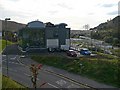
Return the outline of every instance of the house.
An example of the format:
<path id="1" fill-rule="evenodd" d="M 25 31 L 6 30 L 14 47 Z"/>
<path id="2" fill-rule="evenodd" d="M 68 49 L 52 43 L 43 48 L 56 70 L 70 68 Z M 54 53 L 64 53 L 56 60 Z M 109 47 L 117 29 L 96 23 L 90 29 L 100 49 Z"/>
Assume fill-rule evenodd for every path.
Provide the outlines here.
<path id="1" fill-rule="evenodd" d="M 46 23 L 44 23 L 40 21 L 34 21 L 30 22 L 26 25 L 27 26 L 19 30 L 19 35 L 18 33 L 19 41 L 18 39 L 19 43 L 19 46 L 23 49 L 21 50 L 26 51 L 30 49 L 46 49 L 53 48 L 65 50 L 69 50 L 70 44 L 70 28 L 66 28 L 67 24 L 63 23 L 62 23 L 55 25 L 50 22 Z"/>

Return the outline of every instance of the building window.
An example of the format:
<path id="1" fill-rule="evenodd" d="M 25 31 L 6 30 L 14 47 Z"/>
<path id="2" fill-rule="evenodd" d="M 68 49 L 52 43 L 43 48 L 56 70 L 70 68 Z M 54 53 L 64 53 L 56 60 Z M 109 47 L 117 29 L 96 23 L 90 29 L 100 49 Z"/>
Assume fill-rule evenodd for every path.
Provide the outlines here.
<path id="1" fill-rule="evenodd" d="M 54 35 L 54 38 L 58 38 L 58 31 L 54 31 L 53 35 L 54 33 L 53 37 Z"/>

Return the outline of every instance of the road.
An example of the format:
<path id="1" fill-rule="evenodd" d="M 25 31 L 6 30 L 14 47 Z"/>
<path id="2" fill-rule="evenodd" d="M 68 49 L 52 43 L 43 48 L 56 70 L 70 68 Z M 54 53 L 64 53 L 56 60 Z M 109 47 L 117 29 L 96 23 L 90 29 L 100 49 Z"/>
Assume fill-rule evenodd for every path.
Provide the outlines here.
<path id="1" fill-rule="evenodd" d="M 47 66 L 44 65 L 42 69 L 42 70 L 39 71 L 39 74 L 37 80 L 37 87 L 38 87 L 43 83 L 47 83 L 41 88 L 59 88 L 57 89 L 64 88 L 89 88 L 89 86 L 96 88 L 114 88 L 114 87 L 99 83 L 93 80 L 83 77 L 82 76 L 73 74 L 68 72 L 64 70 L 58 69 L 53 67 Z M 28 87 L 32 88 L 31 77 L 31 73 L 29 69 L 28 65 L 32 64 L 30 63 L 38 64 L 38 63 L 32 60 L 28 57 L 24 58 L 19 58 L 25 53 L 23 53 L 18 49 L 17 45 L 12 45 L 10 46 L 9 46 L 4 50 L 2 54 L 3 54 L 2 57 L 2 71 L 4 75 L 7 75 L 7 63 L 8 65 L 8 76 L 14 80 Z M 39 53 L 39 55 L 45 54 L 49 54 L 47 53 Z M 61 53 L 61 55 L 65 55 L 63 54 Z M 54 53 L 53 53 L 51 54 L 56 54 Z M 8 60 L 8 64 L 7 62 Z M 23 62 L 25 63 L 22 63 Z"/>
<path id="2" fill-rule="evenodd" d="M 2 63 L 3 61 L 2 67 L 3 71 L 2 69 L 4 75 L 7 75 L 7 60 L 5 59 L 8 59 L 8 76 L 12 78 L 14 80 L 28 87 L 32 88 L 31 77 L 30 79 L 31 73 L 29 69 L 30 68 L 25 66 L 19 62 L 20 56 L 18 55 L 7 55 L 9 56 L 3 55 L 2 58 Z M 38 83 L 37 87 L 39 87 L 41 84 L 46 82 L 46 84 L 41 88 L 83 88 L 82 84 L 81 86 L 74 83 L 73 82 L 66 79 L 58 76 L 46 71 L 43 69 L 44 70 L 40 70 L 39 73 L 37 81 Z"/>

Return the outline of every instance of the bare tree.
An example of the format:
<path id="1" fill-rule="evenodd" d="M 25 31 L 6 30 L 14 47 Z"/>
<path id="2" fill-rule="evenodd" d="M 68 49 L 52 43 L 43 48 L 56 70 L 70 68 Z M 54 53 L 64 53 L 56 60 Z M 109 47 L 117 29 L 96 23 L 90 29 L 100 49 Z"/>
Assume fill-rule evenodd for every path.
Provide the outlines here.
<path id="1" fill-rule="evenodd" d="M 86 29 L 84 30 L 89 30 L 90 27 L 89 24 L 87 24 L 82 27 Z"/>

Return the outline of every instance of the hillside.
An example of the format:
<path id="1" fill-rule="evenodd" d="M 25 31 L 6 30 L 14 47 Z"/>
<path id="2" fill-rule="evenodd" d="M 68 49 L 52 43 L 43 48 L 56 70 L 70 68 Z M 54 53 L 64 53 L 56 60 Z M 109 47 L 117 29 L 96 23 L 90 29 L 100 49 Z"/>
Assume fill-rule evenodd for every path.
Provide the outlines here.
<path id="1" fill-rule="evenodd" d="M 16 32 L 21 28 L 25 27 L 25 24 L 19 23 L 12 21 L 7 21 L 7 25 L 8 31 Z M 4 20 L 0 20 L 1 23 L 2 21 L 2 30 L 5 30 L 5 21 Z"/>
<path id="2" fill-rule="evenodd" d="M 98 25 L 99 26 L 89 29 L 92 30 L 103 30 L 107 29 L 105 30 L 112 29 L 118 29 L 118 26 L 120 26 L 120 16 L 118 16 L 116 17 L 111 20 L 107 20 L 107 22 L 102 23 Z"/>
<path id="3" fill-rule="evenodd" d="M 113 19 L 104 23 L 99 24 L 98 26 L 90 29 L 91 31 L 92 29 L 92 38 L 96 39 L 103 40 L 106 42 L 111 44 L 115 46 L 119 46 L 120 48 L 120 40 L 119 42 L 120 38 L 120 16 L 118 16 Z"/>

